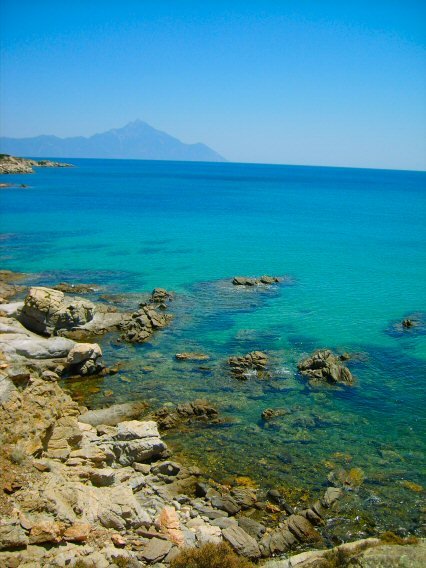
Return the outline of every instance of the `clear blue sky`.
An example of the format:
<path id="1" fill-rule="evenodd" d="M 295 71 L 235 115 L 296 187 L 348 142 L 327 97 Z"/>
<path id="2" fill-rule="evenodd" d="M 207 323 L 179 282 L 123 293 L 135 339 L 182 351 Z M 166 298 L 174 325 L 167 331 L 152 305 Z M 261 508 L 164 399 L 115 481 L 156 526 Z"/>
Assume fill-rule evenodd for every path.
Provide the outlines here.
<path id="1" fill-rule="evenodd" d="M 337 0 L 217 1 L 72 0 L 1 0 L 1 135 L 20 137 L 51 133 L 59 136 L 88 135 L 121 126 L 137 117 L 187 142 L 203 141 L 232 161 L 426 169 L 426 1 L 403 0 Z"/>

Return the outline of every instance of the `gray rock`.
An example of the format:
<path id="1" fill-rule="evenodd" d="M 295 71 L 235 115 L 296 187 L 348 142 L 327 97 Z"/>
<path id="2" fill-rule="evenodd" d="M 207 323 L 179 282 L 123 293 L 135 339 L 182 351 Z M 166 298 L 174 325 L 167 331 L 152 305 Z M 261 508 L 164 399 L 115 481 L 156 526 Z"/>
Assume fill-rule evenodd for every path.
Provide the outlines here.
<path id="1" fill-rule="evenodd" d="M 265 526 L 251 518 L 243 516 L 238 518 L 238 523 L 241 528 L 251 536 L 257 540 L 261 538 L 265 532 L 266 529 Z"/>
<path id="2" fill-rule="evenodd" d="M 138 402 L 129 402 L 131 403 L 117 404 L 107 408 L 87 411 L 79 416 L 79 421 L 93 426 L 104 425 L 109 425 L 114 426 L 123 421 L 137 419 L 146 408 L 146 403 Z"/>
<path id="3" fill-rule="evenodd" d="M 155 475 L 161 474 L 164 475 L 171 476 L 175 476 L 179 473 L 181 469 L 179 465 L 173 462 L 167 461 L 154 466 L 151 468 L 151 472 Z"/>
<path id="4" fill-rule="evenodd" d="M 23 528 L 18 523 L 12 522 L 5 522 L 5 524 L 0 525 L 0 550 L 25 546 L 28 544 L 29 540 Z"/>
<path id="5" fill-rule="evenodd" d="M 300 542 L 311 541 L 316 541 L 321 540 L 321 536 L 318 532 L 308 520 L 304 517 L 300 515 L 291 515 L 288 520 L 288 528 L 293 534 Z"/>
<path id="6" fill-rule="evenodd" d="M 15 386 L 11 380 L 7 376 L 0 374 L 0 404 L 7 402 L 11 397 L 17 390 Z"/>
<path id="7" fill-rule="evenodd" d="M 241 507 L 237 503 L 231 496 L 226 495 L 224 496 L 213 496 L 211 500 L 212 506 L 218 509 L 225 511 L 230 514 L 234 515 L 240 511 Z"/>
<path id="8" fill-rule="evenodd" d="M 162 441 L 159 435 L 156 423 L 152 421 L 141 422 L 135 420 L 119 423 L 117 427 L 117 433 L 112 438 L 108 445 L 115 455 L 118 462 L 122 465 L 132 465 L 133 462 L 141 462 L 146 461 L 155 457 L 159 457 L 164 453 L 167 448 L 166 444 Z"/>
<path id="9" fill-rule="evenodd" d="M 163 559 L 169 552 L 172 547 L 172 543 L 168 541 L 161 539 L 156 538 L 152 538 L 145 548 L 143 550 L 141 554 L 142 558 L 149 562 L 157 562 Z"/>
<path id="10" fill-rule="evenodd" d="M 261 554 L 259 547 L 255 539 L 248 534 L 239 526 L 231 526 L 222 530 L 222 533 L 224 538 L 234 549 L 237 553 L 248 558 L 259 558 Z"/>

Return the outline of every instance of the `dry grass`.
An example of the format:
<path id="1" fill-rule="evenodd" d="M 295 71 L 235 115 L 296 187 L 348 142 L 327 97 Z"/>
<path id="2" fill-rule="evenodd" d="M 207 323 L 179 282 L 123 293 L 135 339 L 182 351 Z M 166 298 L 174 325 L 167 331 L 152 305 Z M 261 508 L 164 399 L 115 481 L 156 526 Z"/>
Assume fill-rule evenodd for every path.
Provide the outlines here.
<path id="1" fill-rule="evenodd" d="M 208 543 L 199 548 L 191 548 L 185 549 L 171 561 L 171 568 L 252 568 L 255 566 L 251 562 L 239 556 L 231 549 L 229 545 L 225 543 L 217 544 Z"/>

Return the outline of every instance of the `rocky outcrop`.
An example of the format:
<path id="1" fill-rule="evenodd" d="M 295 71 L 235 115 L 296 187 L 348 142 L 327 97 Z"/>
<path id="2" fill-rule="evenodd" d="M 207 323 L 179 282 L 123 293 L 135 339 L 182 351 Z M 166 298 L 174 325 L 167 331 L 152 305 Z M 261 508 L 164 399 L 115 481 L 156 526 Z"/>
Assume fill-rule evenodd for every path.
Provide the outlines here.
<path id="1" fill-rule="evenodd" d="M 47 335 L 57 335 L 60 330 L 71 330 L 83 326 L 92 320 L 94 316 L 95 308 L 94 304 L 84 299 L 67 299 L 61 291 L 42 287 L 32 287 L 24 301 L 24 305 L 21 311 L 20 320 L 28 329 L 37 333 Z"/>
<path id="2" fill-rule="evenodd" d="M 243 380 L 247 380 L 252 373 L 262 378 L 266 376 L 266 370 L 268 359 L 267 355 L 264 353 L 259 351 L 255 351 L 243 356 L 235 356 L 228 359 L 229 366 L 234 377 Z"/>
<path id="3" fill-rule="evenodd" d="M 244 277 L 238 276 L 233 278 L 232 283 L 237 286 L 246 286 L 251 287 L 261 285 L 269 285 L 281 282 L 281 278 L 272 276 L 264 275 L 260 277 Z"/>
<path id="4" fill-rule="evenodd" d="M 326 382 L 332 384 L 337 384 L 352 385 L 354 382 L 354 378 L 348 368 L 342 363 L 341 358 L 333 354 L 331 350 L 318 350 L 310 356 L 304 359 L 298 363 L 298 368 L 301 374 L 309 378 L 310 382 L 315 383 Z"/>
<path id="5" fill-rule="evenodd" d="M 34 167 L 74 167 L 70 164 L 50 161 L 51 160 L 41 160 L 39 161 L 11 156 L 6 154 L 0 154 L 0 174 L 19 174 L 34 173 Z"/>
<path id="6" fill-rule="evenodd" d="M 123 341 L 134 343 L 141 343 L 147 340 L 156 330 L 164 328 L 170 323 L 172 316 L 158 312 L 157 310 L 150 306 L 145 306 L 131 315 L 130 319 L 122 323 L 121 327 L 122 333 L 120 337 Z"/>

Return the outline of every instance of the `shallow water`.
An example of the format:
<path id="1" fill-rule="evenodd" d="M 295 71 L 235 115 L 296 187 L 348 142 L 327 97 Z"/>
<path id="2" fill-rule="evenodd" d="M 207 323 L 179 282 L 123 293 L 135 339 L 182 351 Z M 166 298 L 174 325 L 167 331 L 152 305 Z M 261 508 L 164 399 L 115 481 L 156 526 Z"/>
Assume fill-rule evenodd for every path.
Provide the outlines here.
<path id="1" fill-rule="evenodd" d="M 120 360 L 125 364 L 118 375 L 67 385 L 90 406 L 138 398 L 149 400 L 152 406 L 204 397 L 217 404 L 228 421 L 222 426 L 196 428 L 167 437 L 175 450 L 212 472 L 213 476 L 224 481 L 238 475 L 248 475 L 264 486 L 284 485 L 318 496 L 331 469 L 361 467 L 366 479 L 350 499 L 361 519 L 341 524 L 354 535 L 404 527 L 410 531 L 420 531 L 422 493 L 408 488 L 407 481 L 424 486 L 426 338 L 424 325 L 402 333 L 394 325 L 413 312 L 424 323 L 426 261 L 426 173 L 230 164 L 202 164 L 100 160 L 73 160 L 77 169 L 41 169 L 31 176 L 3 176 L 2 181 L 30 184 L 28 189 L 13 188 L 0 190 L 1 226 L 0 254 L 4 268 L 42 274 L 33 280 L 47 284 L 65 280 L 99 284 L 106 293 L 129 294 L 127 302 L 136 306 L 140 294 L 160 285 L 177 293 L 171 309 L 175 317 L 170 327 L 142 346 L 124 346 L 109 335 L 101 342 L 108 362 Z M 322 346 L 357 354 L 348 364 L 358 381 L 352 389 L 312 388 L 296 372 L 297 361 L 305 354 Z M 240 382 L 230 377 L 225 362 L 228 356 L 255 349 L 264 350 L 270 355 L 272 378 Z M 264 273 L 291 277 L 279 286 L 239 289 L 229 283 L 233 275 L 260 275 Z M 206 364 L 174 361 L 175 352 L 203 351 L 212 357 Z M 260 414 L 267 407 L 284 408 L 289 412 L 269 425 L 261 423 Z"/>

